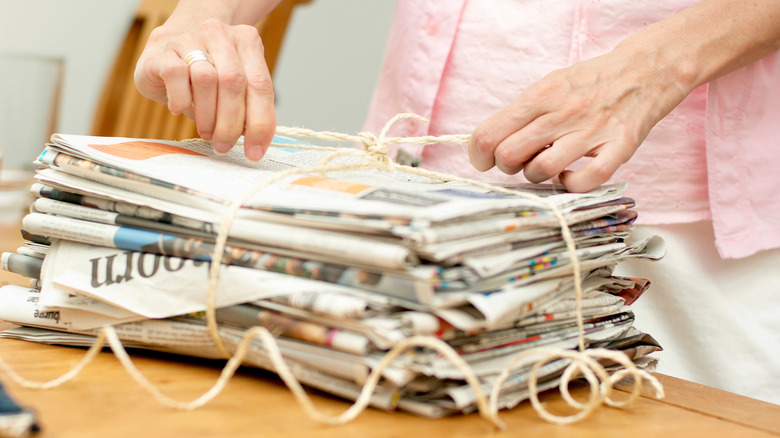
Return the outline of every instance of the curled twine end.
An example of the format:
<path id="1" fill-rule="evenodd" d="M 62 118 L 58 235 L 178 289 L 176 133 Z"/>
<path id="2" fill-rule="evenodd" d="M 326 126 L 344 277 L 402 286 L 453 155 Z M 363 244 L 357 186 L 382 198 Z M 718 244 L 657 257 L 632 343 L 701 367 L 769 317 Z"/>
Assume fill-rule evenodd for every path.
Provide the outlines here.
<path id="1" fill-rule="evenodd" d="M 247 191 L 227 210 L 216 239 L 210 269 L 206 319 L 209 333 L 217 346 L 229 359 L 216 383 L 201 396 L 190 402 L 180 402 L 167 398 L 135 368 L 112 327 L 104 327 L 82 361 L 61 377 L 45 383 L 32 382 L 22 378 L 0 359 L 0 367 L 16 381 L 26 387 L 45 389 L 55 387 L 76 376 L 94 357 L 106 340 L 129 374 L 159 401 L 168 406 L 189 410 L 203 405 L 222 391 L 227 382 L 246 356 L 251 340 L 258 338 L 266 349 L 277 373 L 287 385 L 310 418 L 326 424 L 343 424 L 353 419 L 369 405 L 369 400 L 384 370 L 402 351 L 412 347 L 428 347 L 441 353 L 463 372 L 466 381 L 475 393 L 476 403 L 481 416 L 500 429 L 506 429 L 506 424 L 498 418 L 498 401 L 502 385 L 518 362 L 531 356 L 543 356 L 534 365 L 528 379 L 531 405 L 543 419 L 556 424 L 569 424 L 583 419 L 601 403 L 616 407 L 626 406 L 639 396 L 643 379 L 649 381 L 655 390 L 657 398 L 664 398 L 663 387 L 655 377 L 639 368 L 622 352 L 603 349 L 585 350 L 581 303 L 582 297 L 580 269 L 575 246 L 565 219 L 558 209 L 548 201 L 535 195 L 508 190 L 498 186 L 407 166 L 396 165 L 388 156 L 387 144 L 413 143 L 425 145 L 444 142 L 467 143 L 470 135 L 453 135 L 434 137 L 388 138 L 387 133 L 392 125 L 401 119 L 414 118 L 428 124 L 427 119 L 415 114 L 402 113 L 397 115 L 386 124 L 378 136 L 370 133 L 360 133 L 354 136 L 330 132 L 319 132 L 298 128 L 277 127 L 277 133 L 301 137 L 316 137 L 320 139 L 356 142 L 363 144 L 364 150 L 297 145 L 283 145 L 295 148 L 329 150 L 333 152 L 316 168 L 297 168 L 282 172 Z M 263 188 L 289 175 L 296 174 L 362 169 L 373 167 L 367 163 L 363 165 L 326 165 L 337 156 L 356 154 L 365 156 L 377 168 L 391 172 L 399 168 L 403 171 L 437 180 L 468 182 L 483 188 L 536 200 L 552 209 L 561 226 L 562 234 L 572 258 L 577 306 L 579 333 L 579 351 L 537 348 L 518 354 L 494 382 L 489 398 L 485 396 L 480 381 L 468 364 L 445 342 L 433 337 L 413 337 L 401 342 L 388 351 L 377 366 L 373 367 L 368 380 L 356 402 L 342 414 L 335 417 L 324 414 L 316 409 L 284 360 L 272 333 L 261 327 L 255 327 L 245 332 L 233 354 L 226 348 L 219 333 L 215 315 L 217 282 L 229 231 L 236 213 L 244 202 Z M 581 411 L 573 415 L 561 416 L 550 414 L 538 400 L 538 368 L 551 361 L 562 358 L 572 361 L 563 373 L 559 387 L 562 396 L 568 405 Z M 572 398 L 567 387 L 575 376 L 581 376 L 590 384 L 590 395 L 587 403 L 580 403 Z M 614 383 L 629 375 L 634 377 L 634 384 L 628 400 L 616 401 L 610 398 Z M 619 364 L 625 367 L 610 376 L 597 359 L 605 359 Z"/>

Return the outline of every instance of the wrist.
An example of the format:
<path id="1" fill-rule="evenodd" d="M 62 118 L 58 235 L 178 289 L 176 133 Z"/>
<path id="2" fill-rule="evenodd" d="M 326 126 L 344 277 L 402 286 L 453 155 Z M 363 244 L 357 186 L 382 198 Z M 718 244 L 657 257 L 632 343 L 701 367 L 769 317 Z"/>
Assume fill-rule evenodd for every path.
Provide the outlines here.
<path id="1" fill-rule="evenodd" d="M 180 0 L 176 8 L 166 23 L 171 22 L 177 25 L 192 26 L 197 25 L 210 18 L 216 19 L 230 25 L 238 25 L 242 24 L 255 25 L 273 9 L 281 0 Z"/>
<path id="2" fill-rule="evenodd" d="M 643 106 L 647 114 L 654 123 L 664 117 L 696 88 L 698 74 L 697 65 L 688 58 L 683 51 L 669 50 L 662 46 L 650 44 L 642 38 L 636 38 L 632 37 L 620 43 L 606 56 L 612 58 L 611 62 L 618 67 L 619 76 L 618 80 L 625 84 L 631 84 L 640 90 L 640 95 L 644 101 Z"/>
<path id="3" fill-rule="evenodd" d="M 618 44 L 610 54 L 623 58 L 629 69 L 638 75 L 635 79 L 657 87 L 659 92 L 677 94 L 680 100 L 689 94 L 700 85 L 706 82 L 702 64 L 698 62 L 696 54 L 692 52 L 691 48 L 683 43 L 675 40 L 672 35 L 663 25 L 657 23 L 647 27 Z"/>
<path id="4" fill-rule="evenodd" d="M 780 49 L 780 3 L 775 0 L 762 0 L 751 6 L 729 0 L 705 0 L 693 6 L 656 23 L 651 24 L 622 42 L 615 48 L 615 52 L 634 53 L 637 62 L 651 64 L 668 80 L 672 79 L 688 94 L 694 89 Z"/>
<path id="5" fill-rule="evenodd" d="M 254 25 L 271 10 L 275 7 L 279 0 L 256 0 L 252 1 L 240 0 L 180 0 L 176 7 L 164 24 L 154 29 L 150 34 L 149 41 L 155 43 L 163 42 L 197 28 L 208 20 L 217 20 L 227 25 L 236 25 L 245 24 Z"/>

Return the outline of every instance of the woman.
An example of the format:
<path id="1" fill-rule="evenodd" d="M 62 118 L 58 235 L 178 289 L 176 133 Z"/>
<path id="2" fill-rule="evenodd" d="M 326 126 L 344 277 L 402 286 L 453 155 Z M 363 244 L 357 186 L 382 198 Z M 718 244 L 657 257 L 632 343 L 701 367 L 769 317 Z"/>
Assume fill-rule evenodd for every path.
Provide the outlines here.
<path id="1" fill-rule="evenodd" d="M 366 126 L 374 132 L 398 112 L 413 112 L 431 119 L 430 126 L 407 120 L 390 132 L 405 136 L 474 132 L 467 152 L 451 147 L 401 146 L 405 153 L 433 170 L 492 180 L 528 180 L 536 182 L 557 178 L 571 191 L 586 191 L 609 181 L 630 181 L 628 195 L 636 199 L 641 221 L 636 234 L 658 233 L 669 242 L 669 255 L 650 272 L 636 272 L 651 279 L 656 285 L 637 305 L 638 326 L 655 335 L 666 349 L 658 371 L 780 403 L 780 329 L 775 302 L 780 292 L 780 246 L 780 196 L 773 192 L 780 179 L 769 165 L 780 162 L 780 147 L 776 125 L 780 117 L 780 2 L 763 0 L 747 4 L 723 0 L 661 0 L 646 4 L 624 0 L 557 2 L 535 0 L 449 1 L 398 1 L 382 71 Z M 226 152 L 243 133 L 247 159 L 260 160 L 274 132 L 273 90 L 256 31 L 249 27 L 273 7 L 276 1 L 182 0 L 169 21 L 153 33 L 136 69 L 136 82 L 143 95 L 168 104 L 171 111 L 195 118 L 201 137 L 212 140 L 216 151 Z"/>

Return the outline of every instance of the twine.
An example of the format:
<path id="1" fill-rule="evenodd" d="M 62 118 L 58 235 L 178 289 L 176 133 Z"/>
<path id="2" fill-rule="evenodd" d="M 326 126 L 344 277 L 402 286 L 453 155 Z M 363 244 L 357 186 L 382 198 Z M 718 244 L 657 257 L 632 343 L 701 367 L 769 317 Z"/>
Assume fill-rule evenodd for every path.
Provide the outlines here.
<path id="1" fill-rule="evenodd" d="M 384 370 L 403 352 L 416 347 L 429 348 L 442 355 L 463 373 L 465 382 L 473 389 L 480 416 L 503 430 L 506 425 L 498 418 L 498 402 L 502 385 L 519 362 L 542 356 L 532 367 L 528 380 L 531 404 L 543 419 L 556 424 L 569 424 L 585 418 L 602 403 L 615 407 L 624 407 L 638 398 L 644 379 L 651 383 L 658 399 L 664 397 L 663 389 L 657 378 L 637 367 L 624 353 L 605 349 L 585 349 L 581 269 L 573 237 L 564 216 L 556 206 L 542 197 L 482 182 L 395 163 L 389 158 L 387 145 L 408 144 L 428 145 L 447 142 L 465 144 L 469 141 L 470 135 L 456 135 L 409 137 L 387 137 L 388 131 L 397 121 L 408 118 L 429 122 L 419 115 L 402 113 L 397 115 L 386 124 L 378 136 L 372 133 L 362 132 L 356 135 L 296 128 L 277 127 L 276 134 L 362 144 L 363 149 L 306 145 L 271 144 L 289 148 L 325 150 L 331 153 L 313 168 L 295 168 L 280 172 L 245 192 L 231 203 L 223 218 L 214 247 L 209 273 L 206 319 L 208 331 L 215 344 L 228 360 L 215 384 L 200 396 L 188 402 L 178 401 L 164 395 L 137 369 L 111 326 L 102 327 L 93 344 L 79 363 L 63 375 L 47 382 L 34 382 L 21 377 L 0 358 L 0 368 L 18 384 L 29 388 L 46 389 L 56 387 L 78 375 L 94 358 L 106 341 L 125 369 L 137 383 L 164 405 L 183 410 L 191 410 L 204 405 L 221 392 L 248 354 L 251 342 L 257 338 L 265 348 L 275 371 L 289 388 L 302 408 L 313 420 L 332 425 L 344 424 L 354 419 L 367 408 Z M 578 335 L 578 351 L 537 347 L 520 353 L 504 368 L 493 385 L 489 398 L 485 394 L 479 379 L 470 367 L 449 344 L 432 336 L 414 336 L 401 341 L 388 351 L 372 370 L 355 402 L 340 415 L 329 415 L 318 410 L 284 359 L 273 334 L 263 327 L 254 327 L 245 331 L 233 354 L 225 347 L 216 319 L 216 294 L 225 247 L 235 215 L 245 202 L 266 187 L 291 175 L 361 170 L 376 169 L 386 172 L 398 171 L 439 181 L 462 182 L 493 191 L 534 200 L 549 208 L 559 223 L 573 269 Z M 571 361 L 562 374 L 559 389 L 565 402 L 578 412 L 571 415 L 555 415 L 546 410 L 538 399 L 538 369 L 557 358 Z M 585 404 L 575 400 L 567 389 L 571 380 L 581 375 L 589 384 L 589 398 Z M 617 401 L 610 397 L 614 383 L 629 375 L 633 377 L 632 391 L 626 400 Z M 623 369 L 609 375 L 598 359 L 608 360 L 622 365 Z M 360 156 L 364 161 L 353 163 L 335 163 L 336 158 L 345 156 Z"/>

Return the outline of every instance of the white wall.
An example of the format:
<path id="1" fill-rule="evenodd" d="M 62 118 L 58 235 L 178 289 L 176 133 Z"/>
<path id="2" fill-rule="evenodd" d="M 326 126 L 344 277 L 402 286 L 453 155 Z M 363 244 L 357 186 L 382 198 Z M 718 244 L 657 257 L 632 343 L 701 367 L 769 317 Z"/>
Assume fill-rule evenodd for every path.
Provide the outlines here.
<path id="1" fill-rule="evenodd" d="M 18 96 L 23 89 L 37 90 L 33 85 L 19 83 L 29 78 L 18 77 L 20 67 L 16 61 L 20 58 L 31 60 L 37 57 L 63 60 L 64 74 L 57 131 L 82 134 L 89 132 L 94 109 L 105 77 L 117 50 L 132 21 L 134 11 L 139 0 L 0 0 L 0 16 L 3 24 L 0 28 L 0 87 L 5 87 L 2 112 L 30 116 L 10 122 L 7 116 L 0 123 L 3 132 L 0 137 L 6 163 L 13 162 L 16 155 L 29 155 L 30 148 L 40 149 L 40 121 L 32 118 L 43 111 L 45 88 L 39 89 L 39 95 L 29 95 L 27 99 Z M 4 73 L 13 66 L 13 73 Z"/>
<path id="2" fill-rule="evenodd" d="M 278 124 L 312 129 L 354 133 L 361 129 L 379 70 L 391 16 L 395 0 L 314 0 L 298 7 L 294 13 L 275 73 L 276 83 Z"/>
<path id="3" fill-rule="evenodd" d="M 63 60 L 64 80 L 56 131 L 84 135 L 90 132 L 93 114 L 104 81 L 115 55 L 132 21 L 139 0 L 0 0 L 0 86 L 9 86 L 17 102 L 0 92 L 4 113 L 16 115 L 0 121 L 4 142 L 0 142 L 7 163 L 22 155 L 28 156 L 30 148 L 38 151 L 44 139 L 39 139 L 40 121 L 33 119 L 45 101 L 46 90 L 40 88 L 34 97 L 35 87 L 24 89 L 18 86 L 18 78 L 10 78 L 2 73 L 11 64 L 1 60 L 41 57 Z M 296 10 L 287 31 L 287 38 L 277 65 L 276 80 L 278 124 L 356 133 L 361 127 L 379 68 L 394 0 L 314 0 Z M 12 132 L 16 137 L 9 141 Z"/>

